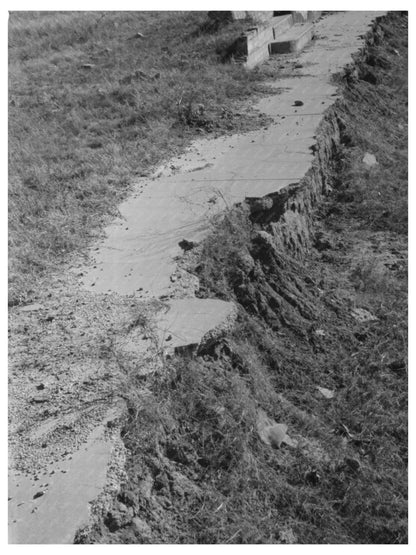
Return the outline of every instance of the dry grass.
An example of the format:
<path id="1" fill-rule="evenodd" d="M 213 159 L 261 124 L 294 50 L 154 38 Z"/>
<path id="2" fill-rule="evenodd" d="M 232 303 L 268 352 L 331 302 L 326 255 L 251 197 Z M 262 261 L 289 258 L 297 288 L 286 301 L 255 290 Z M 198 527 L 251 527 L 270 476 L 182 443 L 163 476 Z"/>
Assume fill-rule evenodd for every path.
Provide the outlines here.
<path id="1" fill-rule="evenodd" d="M 373 230 L 390 231 L 407 235 L 408 147 L 408 60 L 407 56 L 408 40 L 406 22 L 401 14 L 396 13 L 389 24 L 380 27 L 380 34 L 375 36 L 362 55 L 357 58 L 359 82 L 352 80 L 349 86 L 345 87 L 344 104 L 339 107 L 341 117 L 345 117 L 347 125 L 343 131 L 343 141 L 346 148 L 340 152 L 340 168 L 337 186 L 339 193 L 339 200 L 347 204 L 348 212 L 363 223 L 362 225 Z M 375 155 L 378 163 L 372 167 L 366 167 L 362 162 L 365 152 Z"/>
<path id="2" fill-rule="evenodd" d="M 265 123 L 257 113 L 241 109 L 241 102 L 254 93 L 262 93 L 265 74 L 258 70 L 245 71 L 235 65 L 218 63 L 225 49 L 246 23 L 226 24 L 212 33 L 206 31 L 207 12 L 11 12 L 9 23 L 9 187 L 10 305 L 29 300 L 39 285 L 38 279 L 68 259 L 69 253 L 81 250 L 98 234 L 103 223 L 116 212 L 118 202 L 125 196 L 136 177 L 146 175 L 159 162 L 183 148 L 196 134 L 238 132 Z"/>

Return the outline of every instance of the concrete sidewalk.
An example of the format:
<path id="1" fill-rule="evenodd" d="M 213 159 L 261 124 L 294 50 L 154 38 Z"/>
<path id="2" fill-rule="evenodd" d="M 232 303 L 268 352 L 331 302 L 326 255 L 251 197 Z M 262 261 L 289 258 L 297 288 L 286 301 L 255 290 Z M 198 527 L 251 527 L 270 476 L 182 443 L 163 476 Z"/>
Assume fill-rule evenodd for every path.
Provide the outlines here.
<path id="1" fill-rule="evenodd" d="M 158 178 L 140 180 L 133 195 L 120 206 L 122 218 L 115 221 L 107 230 L 107 237 L 94 255 L 95 264 L 86 271 L 85 288 L 98 292 L 116 291 L 121 294 L 136 294 L 141 287 L 150 296 L 170 295 L 172 287 L 170 277 L 177 267 L 174 258 L 183 252 L 178 244 L 182 239 L 200 241 L 208 232 L 212 215 L 230 205 L 251 196 L 258 197 L 273 192 L 302 179 L 310 167 L 313 157 L 314 136 L 326 110 L 336 99 L 336 87 L 330 82 L 331 76 L 352 61 L 351 56 L 363 43 L 362 36 L 379 12 L 340 12 L 326 17 L 316 24 L 317 38 L 297 58 L 302 67 L 294 76 L 272 83 L 280 93 L 264 99 L 257 105 L 259 109 L 273 118 L 273 124 L 261 131 L 210 140 L 197 141 L 184 155 L 172 160 L 158 172 Z M 303 102 L 301 106 L 294 106 L 296 100 Z"/>

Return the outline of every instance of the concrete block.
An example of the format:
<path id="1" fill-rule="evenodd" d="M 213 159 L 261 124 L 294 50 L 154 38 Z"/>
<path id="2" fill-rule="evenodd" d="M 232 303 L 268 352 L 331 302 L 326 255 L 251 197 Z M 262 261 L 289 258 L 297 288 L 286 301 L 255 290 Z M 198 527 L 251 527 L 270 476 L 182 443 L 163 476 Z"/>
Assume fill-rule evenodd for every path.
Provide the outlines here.
<path id="1" fill-rule="evenodd" d="M 274 15 L 274 11 L 233 11 L 231 12 L 233 20 L 241 20 L 250 18 L 253 22 L 258 23 L 267 23 L 272 19 Z"/>
<path id="2" fill-rule="evenodd" d="M 171 300 L 162 313 L 157 314 L 156 322 L 158 345 L 166 354 L 183 354 L 192 356 L 196 351 L 202 340 L 207 336 L 219 334 L 223 328 L 231 325 L 236 316 L 236 308 L 233 303 L 214 299 L 183 298 Z"/>
<path id="3" fill-rule="evenodd" d="M 322 13 L 322 11 L 308 11 L 307 14 L 307 21 L 312 22 L 316 21 L 321 17 Z"/>
<path id="4" fill-rule="evenodd" d="M 307 21 L 308 19 L 308 12 L 306 11 L 296 11 L 292 12 L 294 23 L 303 23 Z"/>
<path id="5" fill-rule="evenodd" d="M 276 39 L 282 34 L 289 30 L 294 24 L 293 14 L 287 14 L 287 15 L 276 17 L 273 20 L 272 27 L 273 25 L 273 38 Z"/>
<path id="6" fill-rule="evenodd" d="M 280 37 L 278 41 L 271 42 L 270 47 L 270 54 L 280 54 L 292 52 L 299 52 L 313 38 L 314 32 L 314 28 L 313 24 L 304 24 L 302 25 L 296 25 L 282 35 Z"/>
<path id="7" fill-rule="evenodd" d="M 233 20 L 243 20 L 247 18 L 247 12 L 245 11 L 233 11 L 231 12 Z"/>
<path id="8" fill-rule="evenodd" d="M 320 17 L 322 12 L 320 11 L 293 11 L 292 13 L 293 19 L 295 24 L 299 23 L 303 23 L 316 21 Z"/>
<path id="9" fill-rule="evenodd" d="M 289 35 L 288 39 L 286 35 L 296 25 L 307 24 L 308 21 L 314 21 L 320 16 L 321 12 L 290 12 L 283 15 L 273 16 L 273 12 L 233 12 L 233 14 L 240 14 L 232 17 L 241 19 L 243 13 L 258 22 L 258 26 L 248 29 L 235 43 L 234 48 L 235 52 L 234 59 L 238 61 L 243 61 L 249 69 L 254 67 L 268 58 L 270 54 L 290 52 L 296 52 L 302 49 L 305 44 L 311 39 L 309 26 L 302 31 L 302 36 L 298 38 L 299 26 L 296 30 L 295 36 Z M 290 41 L 290 44 L 280 45 L 283 41 L 287 42 Z M 280 44 L 274 45 L 275 41 Z"/>
<path id="10" fill-rule="evenodd" d="M 255 66 L 268 58 L 270 54 L 269 44 L 274 41 L 276 37 L 288 31 L 293 25 L 293 19 L 292 14 L 286 14 L 288 15 L 273 17 L 270 24 L 266 26 L 260 26 L 246 31 L 241 38 L 247 44 L 242 48 L 242 44 L 239 44 L 240 48 L 240 52 L 244 51 L 246 58 L 246 66 L 250 68 Z"/>

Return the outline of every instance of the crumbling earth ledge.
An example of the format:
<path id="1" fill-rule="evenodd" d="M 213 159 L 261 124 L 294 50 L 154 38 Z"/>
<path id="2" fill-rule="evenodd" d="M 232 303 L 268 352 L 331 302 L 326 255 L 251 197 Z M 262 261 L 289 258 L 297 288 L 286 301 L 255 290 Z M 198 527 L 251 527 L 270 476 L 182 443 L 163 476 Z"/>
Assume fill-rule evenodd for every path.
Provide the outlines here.
<path id="1" fill-rule="evenodd" d="M 302 254 L 311 244 L 311 237 L 313 210 L 320 201 L 331 189 L 332 169 L 334 159 L 341 143 L 341 131 L 339 118 L 336 107 L 330 107 L 326 112 L 317 132 L 314 148 L 314 158 L 311 167 L 300 181 L 289 185 L 283 189 L 260 198 L 248 197 L 245 201 L 249 208 L 251 221 L 261 223 L 263 228 L 273 236 L 277 246 L 298 255 Z"/>

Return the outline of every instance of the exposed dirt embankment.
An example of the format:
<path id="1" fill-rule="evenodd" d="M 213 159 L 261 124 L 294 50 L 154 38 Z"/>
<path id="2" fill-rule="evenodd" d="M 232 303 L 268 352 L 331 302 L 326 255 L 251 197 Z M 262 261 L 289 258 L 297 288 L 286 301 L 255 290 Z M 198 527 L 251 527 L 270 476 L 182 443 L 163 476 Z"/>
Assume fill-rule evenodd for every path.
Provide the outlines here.
<path id="1" fill-rule="evenodd" d="M 343 99 L 328 111 L 319 132 L 313 167 L 303 181 L 262 199 L 251 199 L 226 213 L 209 236 L 193 253 L 191 266 L 201 281 L 200 295 L 235 301 L 240 312 L 233 330 L 199 348 L 197 355 L 166 360 L 163 372 L 131 383 L 128 418 L 122 434 L 128 452 L 127 479 L 117 498 L 92 528 L 79 532 L 78 543 L 405 543 L 407 539 L 407 321 L 407 247 L 406 214 L 407 176 L 403 163 L 407 150 L 407 14 L 396 13 L 377 21 L 365 48 L 339 81 Z"/>
<path id="2" fill-rule="evenodd" d="M 246 203 L 249 207 L 251 221 L 258 224 L 272 235 L 281 248 L 301 254 L 310 246 L 313 227 L 313 209 L 322 198 L 330 191 L 334 162 L 341 143 L 341 133 L 336 109 L 331 107 L 327 112 L 316 137 L 316 144 L 312 147 L 315 157 L 311 168 L 302 180 L 276 192 L 259 199 L 247 199 Z"/>

